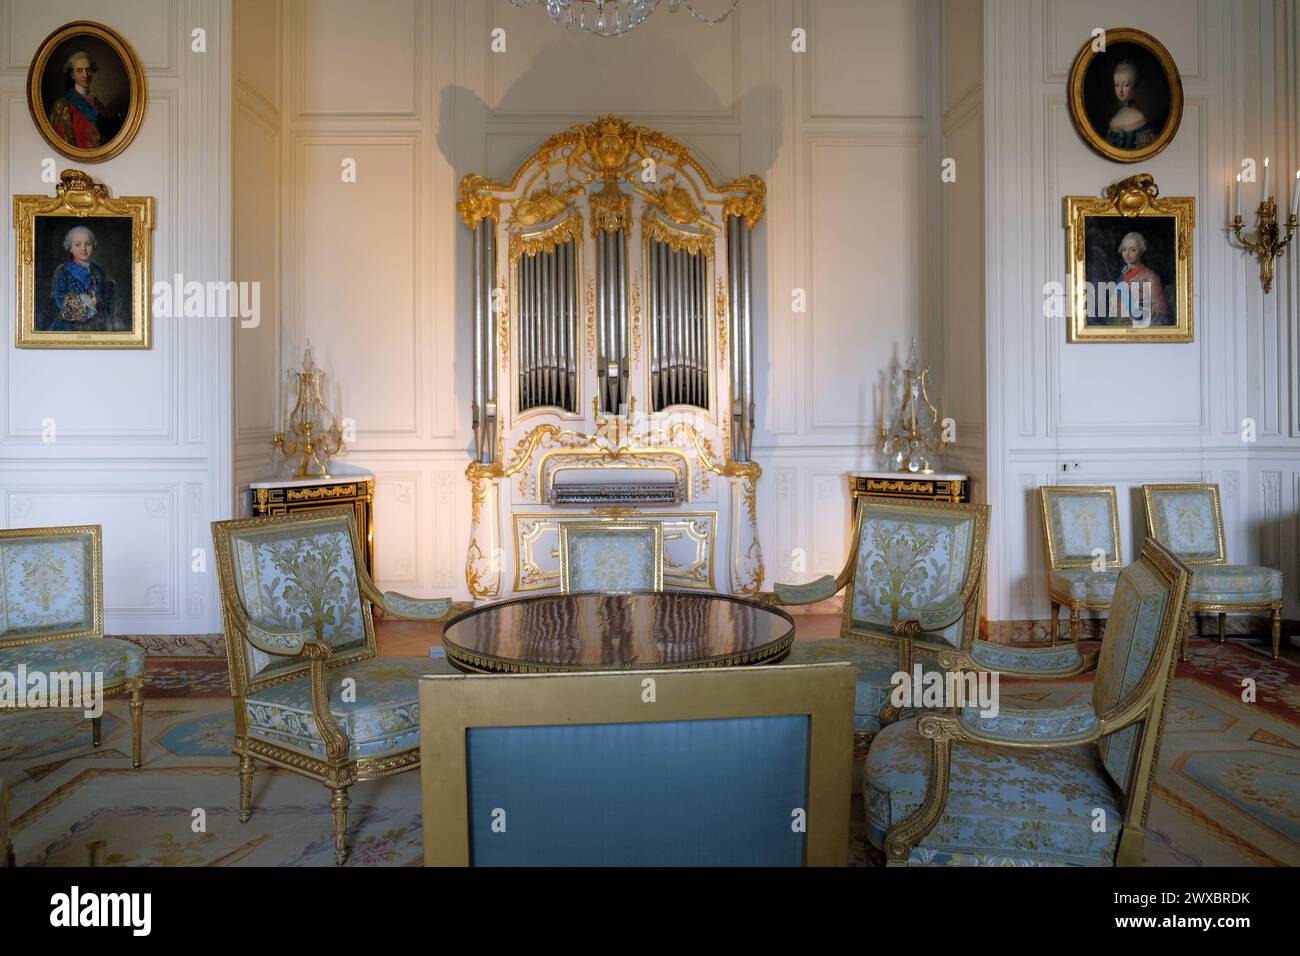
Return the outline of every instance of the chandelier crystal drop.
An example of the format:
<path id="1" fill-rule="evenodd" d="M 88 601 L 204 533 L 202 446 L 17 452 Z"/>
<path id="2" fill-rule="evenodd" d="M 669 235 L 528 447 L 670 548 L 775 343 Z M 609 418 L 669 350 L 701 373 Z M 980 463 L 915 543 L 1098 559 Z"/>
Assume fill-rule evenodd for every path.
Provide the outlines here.
<path id="1" fill-rule="evenodd" d="M 615 37 L 624 35 L 643 23 L 661 4 L 662 0 L 510 0 L 514 6 L 522 8 L 532 4 L 542 5 L 554 22 L 569 29 L 578 30 L 604 37 Z M 710 16 L 700 12 L 692 0 L 669 0 L 669 12 L 674 13 L 683 5 L 694 19 L 707 24 L 715 24 L 725 22 L 739 1 L 731 0 L 720 15 Z"/>

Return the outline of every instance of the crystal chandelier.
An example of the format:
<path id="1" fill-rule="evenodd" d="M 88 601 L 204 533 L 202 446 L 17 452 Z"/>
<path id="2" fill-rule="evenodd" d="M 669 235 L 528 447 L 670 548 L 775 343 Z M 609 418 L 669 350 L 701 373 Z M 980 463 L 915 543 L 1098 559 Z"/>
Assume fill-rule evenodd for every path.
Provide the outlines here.
<path id="1" fill-rule="evenodd" d="M 513 5 L 521 8 L 534 3 L 544 6 L 553 21 L 570 29 L 581 30 L 603 37 L 614 37 L 626 34 L 646 20 L 660 5 L 663 0 L 510 0 Z M 739 0 L 731 0 L 725 11 L 719 15 L 710 17 L 699 12 L 692 0 L 669 0 L 668 12 L 676 12 L 683 3 L 693 18 L 707 24 L 720 23 L 727 19 Z"/>

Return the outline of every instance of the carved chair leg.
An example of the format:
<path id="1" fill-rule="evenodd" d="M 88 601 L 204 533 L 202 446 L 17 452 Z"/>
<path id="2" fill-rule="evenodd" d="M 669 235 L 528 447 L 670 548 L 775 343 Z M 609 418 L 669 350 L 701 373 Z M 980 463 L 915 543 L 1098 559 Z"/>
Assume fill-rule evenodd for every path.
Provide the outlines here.
<path id="1" fill-rule="evenodd" d="M 254 759 L 250 756 L 244 753 L 240 758 L 239 772 L 240 776 L 240 805 L 239 818 L 241 823 L 247 822 L 251 815 L 251 805 L 252 785 L 254 770 Z"/>
<path id="2" fill-rule="evenodd" d="M 332 789 L 331 809 L 333 816 L 334 839 L 336 855 L 336 865 L 343 865 L 346 861 L 348 854 L 346 842 L 348 808 L 350 803 L 346 787 Z"/>
<path id="3" fill-rule="evenodd" d="M 1226 612 L 1220 612 L 1218 615 L 1218 633 L 1219 643 L 1222 644 L 1226 642 L 1226 624 L 1227 616 Z"/>
<path id="4" fill-rule="evenodd" d="M 1071 642 L 1077 647 L 1080 637 L 1080 612 L 1077 606 L 1071 606 L 1070 630 Z"/>
<path id="5" fill-rule="evenodd" d="M 1272 656 L 1275 661 L 1279 656 L 1281 632 L 1281 615 L 1282 611 L 1280 607 L 1274 607 L 1272 610 Z"/>
<path id="6" fill-rule="evenodd" d="M 133 768 L 140 768 L 142 764 L 142 731 L 144 702 L 143 697 L 143 687 L 137 687 L 132 692 L 130 704 L 130 710 L 132 730 L 132 740 Z"/>
<path id="7" fill-rule="evenodd" d="M 92 720 L 92 744 L 95 748 L 101 746 L 102 740 L 102 717 L 94 717 Z"/>
<path id="8" fill-rule="evenodd" d="M 1050 638 L 1051 646 L 1056 646 L 1057 638 L 1057 632 L 1059 625 L 1060 603 L 1052 600 L 1051 605 L 1050 630 Z"/>
<path id="9" fill-rule="evenodd" d="M 1195 620 L 1195 613 L 1189 609 L 1183 629 L 1182 649 L 1181 660 L 1185 662 L 1189 660 L 1189 648 L 1191 632 L 1194 626 Z"/>

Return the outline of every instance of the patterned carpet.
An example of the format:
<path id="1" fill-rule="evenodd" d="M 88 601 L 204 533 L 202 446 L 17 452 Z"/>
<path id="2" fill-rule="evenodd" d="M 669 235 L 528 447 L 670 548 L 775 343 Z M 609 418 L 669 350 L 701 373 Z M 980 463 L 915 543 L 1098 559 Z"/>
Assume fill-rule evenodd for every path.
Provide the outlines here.
<path id="1" fill-rule="evenodd" d="M 142 769 L 130 768 L 129 719 L 124 699 L 107 701 L 102 748 L 91 748 L 88 722 L 73 713 L 0 714 L 0 774 L 12 788 L 16 851 L 19 865 L 333 865 L 327 790 L 293 774 L 259 770 L 254 786 L 254 813 L 247 825 L 237 822 L 237 777 L 230 749 L 233 727 L 223 658 L 195 654 L 208 649 L 191 647 L 188 656 L 150 653 Z M 1248 644 L 1196 642 L 1191 663 L 1179 665 L 1148 824 L 1146 863 L 1178 866 L 1300 865 L 1300 668 L 1289 662 L 1274 663 Z M 419 865 L 422 854 L 418 775 L 406 774 L 353 787 L 349 865 Z M 1052 682 L 1003 682 L 1003 702 L 1015 706 L 1057 706 L 1089 697 L 1089 678 Z M 862 801 L 854 796 L 851 861 L 864 863 Z M 1258 701 L 1242 702 L 1242 677 L 1256 680 Z M 865 753 L 857 753 L 855 787 L 859 786 Z"/>

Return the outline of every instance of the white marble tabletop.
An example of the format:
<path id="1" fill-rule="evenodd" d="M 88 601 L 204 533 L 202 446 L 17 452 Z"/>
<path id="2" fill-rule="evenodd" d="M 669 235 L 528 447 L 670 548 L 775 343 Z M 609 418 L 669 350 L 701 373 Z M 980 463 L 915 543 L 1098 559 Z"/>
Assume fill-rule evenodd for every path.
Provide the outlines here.
<path id="1" fill-rule="evenodd" d="M 374 479 L 374 473 L 368 470 L 359 468 L 344 470 L 340 467 L 332 470 L 330 477 L 324 478 L 319 477 L 298 479 L 294 478 L 268 478 L 251 481 L 248 487 L 256 489 L 263 489 L 318 486 L 348 481 Z"/>
<path id="2" fill-rule="evenodd" d="M 865 477 L 877 479 L 897 480 L 905 478 L 944 481 L 968 481 L 969 475 L 960 473 L 938 472 L 927 473 L 906 471 L 902 472 L 890 471 L 862 471 L 860 472 L 852 472 L 852 477 Z"/>

